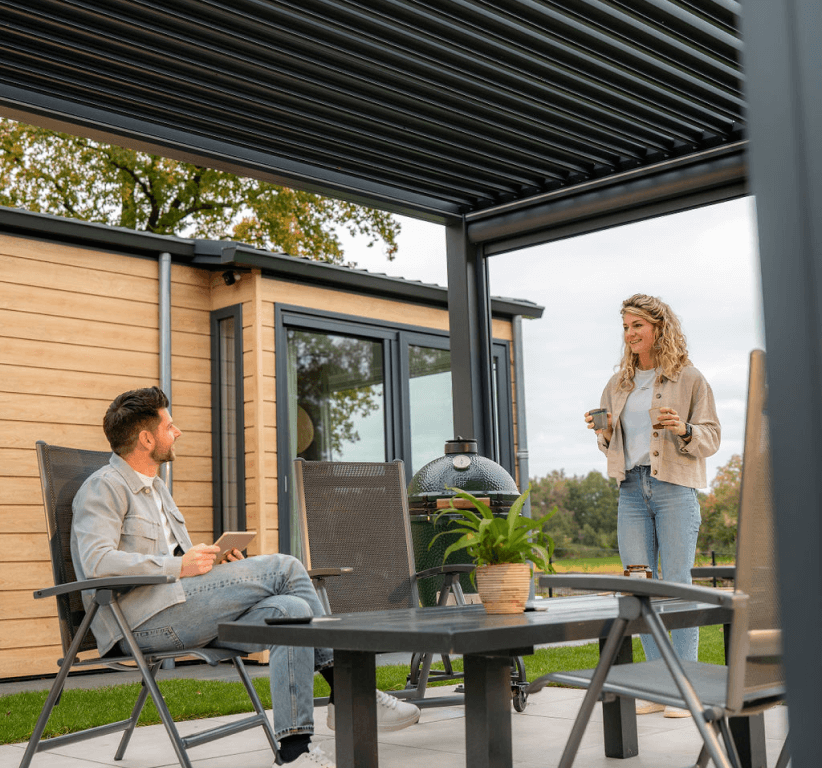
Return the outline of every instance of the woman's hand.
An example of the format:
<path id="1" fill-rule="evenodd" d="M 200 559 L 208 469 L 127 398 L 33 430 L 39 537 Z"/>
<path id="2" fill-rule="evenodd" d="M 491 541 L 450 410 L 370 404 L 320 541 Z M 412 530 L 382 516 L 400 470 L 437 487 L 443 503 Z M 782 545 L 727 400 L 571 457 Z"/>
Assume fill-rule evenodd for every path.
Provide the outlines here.
<path id="1" fill-rule="evenodd" d="M 220 562 L 224 563 L 242 560 L 245 559 L 240 550 L 234 548 L 225 554 L 223 558 Z"/>
<path id="2" fill-rule="evenodd" d="M 672 408 L 664 406 L 660 408 L 660 418 L 659 423 L 667 430 L 681 437 L 687 432 L 686 423 L 681 420 L 677 412 Z"/>
<path id="3" fill-rule="evenodd" d="M 593 418 L 588 411 L 584 415 L 587 429 L 594 429 L 597 436 L 602 435 L 605 439 L 609 444 L 613 434 L 612 417 L 611 411 L 607 413 L 607 421 L 608 425 L 606 429 L 595 430 L 593 420 Z"/>

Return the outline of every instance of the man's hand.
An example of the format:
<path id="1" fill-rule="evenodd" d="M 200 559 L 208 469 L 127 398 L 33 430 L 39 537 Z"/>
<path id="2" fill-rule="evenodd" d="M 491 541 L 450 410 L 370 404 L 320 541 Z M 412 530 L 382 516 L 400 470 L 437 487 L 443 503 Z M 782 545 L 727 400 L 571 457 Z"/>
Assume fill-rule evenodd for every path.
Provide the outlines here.
<path id="1" fill-rule="evenodd" d="M 235 548 L 226 553 L 223 558 L 220 562 L 224 563 L 242 560 L 245 559 L 241 551 Z"/>
<path id="2" fill-rule="evenodd" d="M 180 578 L 191 577 L 205 574 L 209 572 L 213 567 L 219 548 L 213 545 L 197 544 L 190 548 L 182 557 L 182 564 Z"/>

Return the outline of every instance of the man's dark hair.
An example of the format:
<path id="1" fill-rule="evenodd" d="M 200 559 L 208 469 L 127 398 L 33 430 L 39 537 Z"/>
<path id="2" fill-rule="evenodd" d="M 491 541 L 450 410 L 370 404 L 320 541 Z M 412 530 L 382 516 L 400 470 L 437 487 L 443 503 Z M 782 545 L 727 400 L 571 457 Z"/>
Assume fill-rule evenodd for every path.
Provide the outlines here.
<path id="1" fill-rule="evenodd" d="M 111 403 L 104 417 L 103 428 L 112 450 L 120 456 L 128 455 L 134 448 L 141 431 L 145 429 L 151 431 L 155 430 L 160 422 L 159 410 L 168 407 L 169 402 L 162 390 L 155 386 L 129 391 L 121 394 Z"/>

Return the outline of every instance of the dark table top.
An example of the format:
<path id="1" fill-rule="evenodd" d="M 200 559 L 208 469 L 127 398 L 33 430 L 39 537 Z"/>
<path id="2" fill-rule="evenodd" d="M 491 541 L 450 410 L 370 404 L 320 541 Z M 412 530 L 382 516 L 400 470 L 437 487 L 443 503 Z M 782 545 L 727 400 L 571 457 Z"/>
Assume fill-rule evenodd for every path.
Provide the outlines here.
<path id="1" fill-rule="evenodd" d="M 598 638 L 606 636 L 617 613 L 617 598 L 612 596 L 588 595 L 544 600 L 548 610 L 529 611 L 518 615 L 489 616 L 481 605 L 437 607 L 354 613 L 315 618 L 310 624 L 274 625 L 239 621 L 218 625 L 219 639 L 225 641 L 331 648 L 342 650 L 377 652 L 410 652 L 427 651 L 442 654 L 488 653 L 528 648 L 541 644 Z M 652 602 L 668 628 L 727 623 L 730 619 L 730 611 L 704 603 L 659 599 Z M 629 623 L 628 632 L 637 633 L 645 629 L 641 619 Z"/>

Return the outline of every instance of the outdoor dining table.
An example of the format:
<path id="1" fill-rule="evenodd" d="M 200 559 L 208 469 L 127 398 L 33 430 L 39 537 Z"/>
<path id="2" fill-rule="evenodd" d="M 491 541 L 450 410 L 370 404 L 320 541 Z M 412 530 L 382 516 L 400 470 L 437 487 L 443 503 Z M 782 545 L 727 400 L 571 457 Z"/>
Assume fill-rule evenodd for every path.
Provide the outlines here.
<path id="1" fill-rule="evenodd" d="M 535 610 L 515 615 L 487 615 L 482 605 L 389 610 L 316 617 L 310 623 L 270 625 L 239 620 L 219 626 L 219 640 L 229 642 L 249 642 L 273 645 L 334 648 L 336 762 L 339 768 L 374 768 L 378 767 L 375 689 L 376 654 L 388 652 L 428 652 L 464 656 L 466 764 L 472 768 L 508 768 L 512 765 L 510 656 L 532 655 L 535 645 L 605 638 L 619 610 L 616 596 L 591 595 L 545 600 L 546 610 Z M 625 758 L 638 753 L 634 701 L 618 699 L 606 705 L 605 728 L 606 755 Z M 726 610 L 708 604 L 677 600 L 654 600 L 667 628 L 721 624 L 729 620 Z M 644 628 L 640 619 L 629 622 L 626 633 L 637 633 Z"/>

